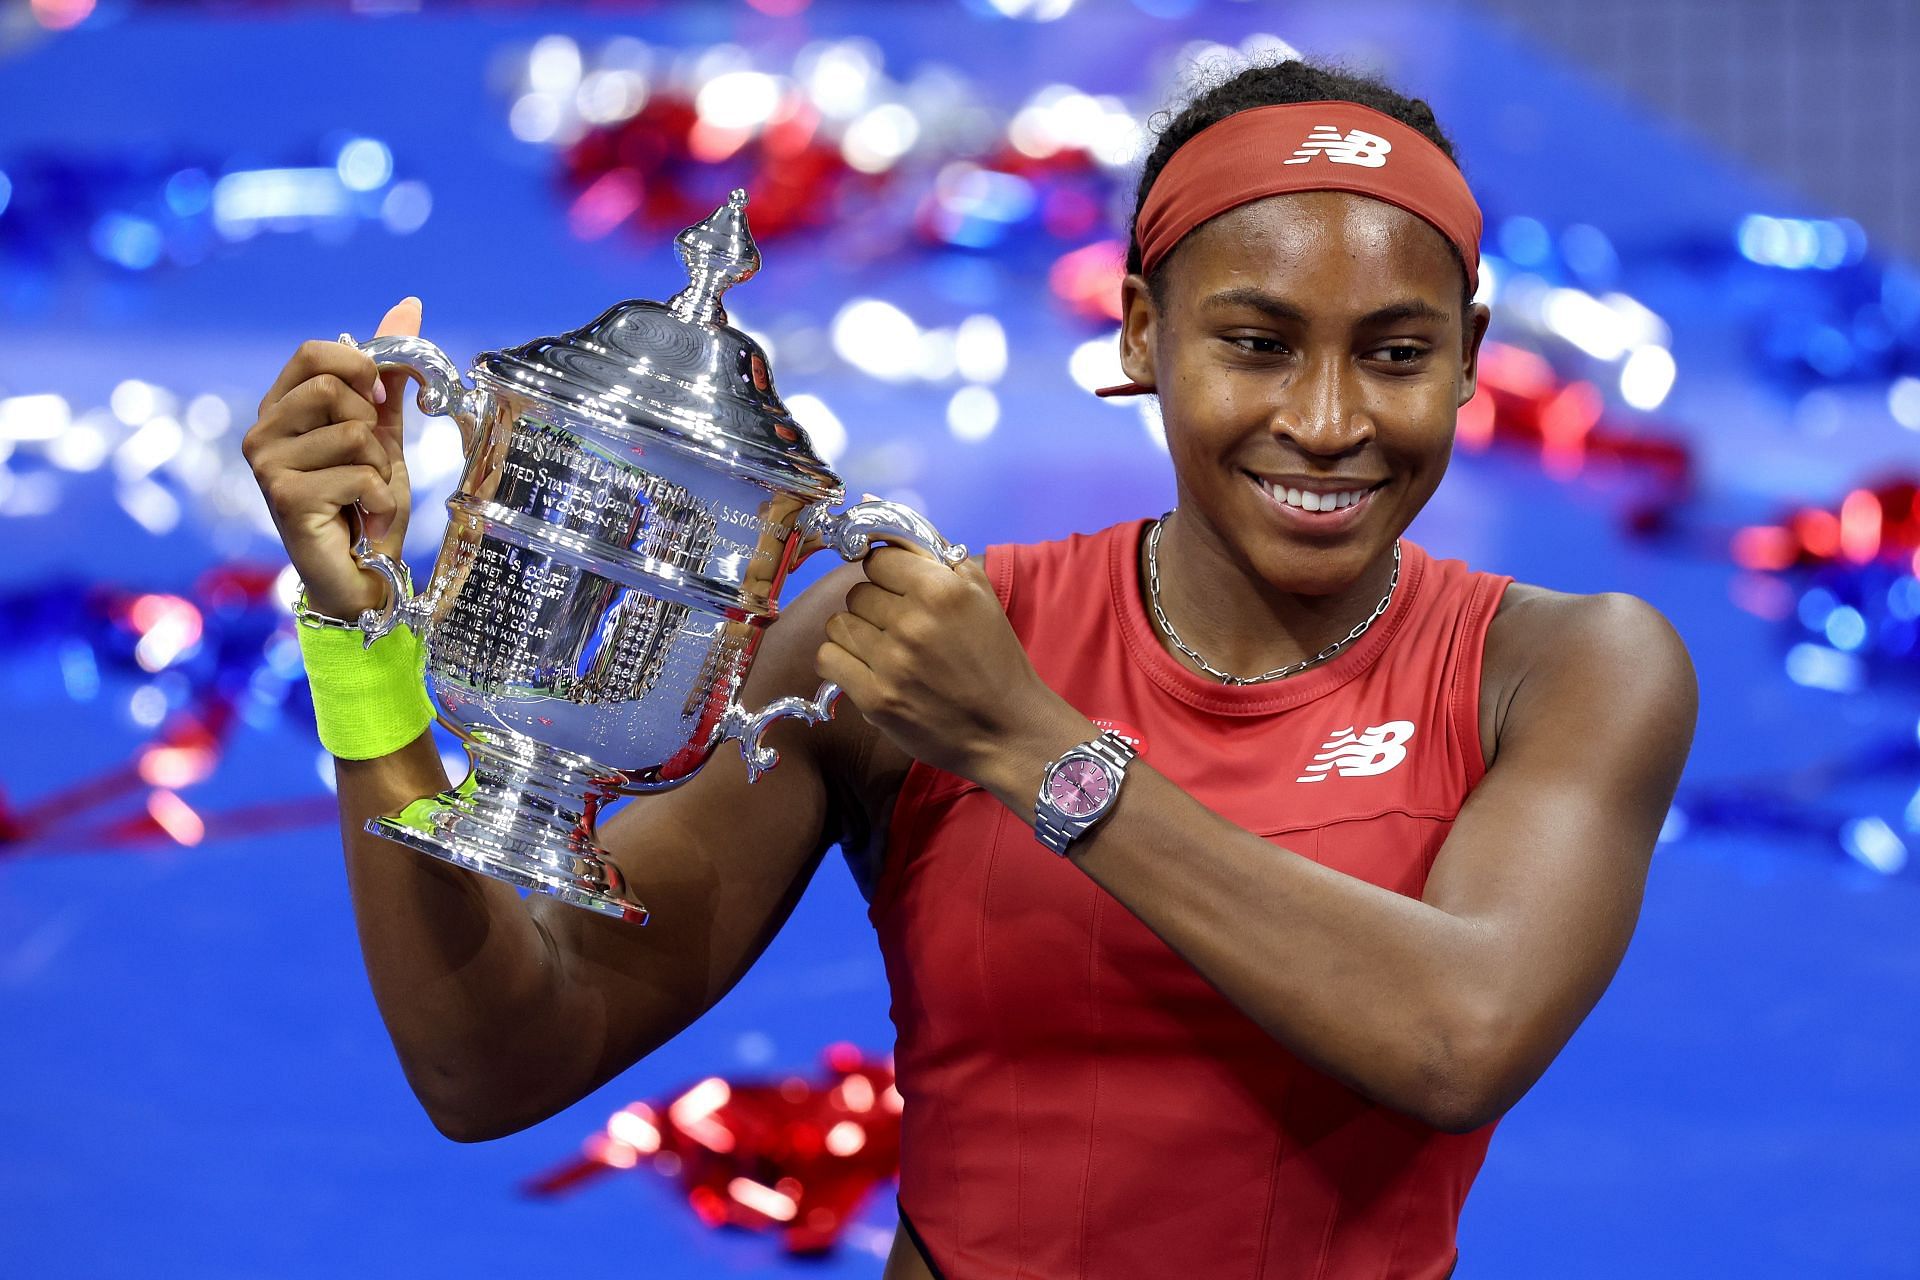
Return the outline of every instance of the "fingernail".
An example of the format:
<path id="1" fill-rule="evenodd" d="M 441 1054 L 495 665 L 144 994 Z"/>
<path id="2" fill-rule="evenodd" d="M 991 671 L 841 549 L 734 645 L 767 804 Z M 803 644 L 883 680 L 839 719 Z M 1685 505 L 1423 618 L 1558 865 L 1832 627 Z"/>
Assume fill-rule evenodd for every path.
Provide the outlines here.
<path id="1" fill-rule="evenodd" d="M 387 399 L 387 394 L 383 379 L 377 375 L 373 387 L 371 398 L 376 405 L 384 405 Z"/>

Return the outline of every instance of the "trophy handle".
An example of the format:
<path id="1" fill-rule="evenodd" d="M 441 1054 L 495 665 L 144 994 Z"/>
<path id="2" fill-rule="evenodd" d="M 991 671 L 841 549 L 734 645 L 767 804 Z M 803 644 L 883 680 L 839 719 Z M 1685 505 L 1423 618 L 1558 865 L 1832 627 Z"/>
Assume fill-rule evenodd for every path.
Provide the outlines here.
<path id="1" fill-rule="evenodd" d="M 399 369 L 413 374 L 420 384 L 416 404 L 428 415 L 451 417 L 461 432 L 463 456 L 471 457 L 479 435 L 483 393 L 465 383 L 451 360 L 433 343 L 417 336 L 388 334 L 361 344 L 344 332 L 338 340 L 370 356 L 381 371 Z M 384 605 L 364 611 L 357 621 L 368 646 L 403 623 L 421 634 L 432 616 L 431 598 L 413 596 L 410 575 L 405 564 L 375 549 L 364 533 L 364 526 L 357 507 L 348 511 L 354 537 L 352 555 L 361 568 L 377 573 L 388 584 Z"/>
<path id="2" fill-rule="evenodd" d="M 863 501 L 834 514 L 819 507 L 811 507 L 802 521 L 802 531 L 817 537 L 820 546 L 836 550 L 847 562 L 865 558 L 876 539 L 897 544 L 918 546 L 946 565 L 957 568 L 969 555 L 964 544 L 948 543 L 924 515 L 902 504 L 878 498 Z"/>
<path id="3" fill-rule="evenodd" d="M 817 724 L 833 717 L 835 703 L 842 691 L 839 685 L 831 681 L 822 683 L 811 700 L 796 696 L 789 696 L 777 699 L 756 712 L 750 712 L 737 701 L 730 701 L 720 721 L 715 744 L 738 737 L 749 780 L 753 782 L 779 762 L 779 752 L 761 741 L 766 730 L 779 720 L 791 718 Z"/>
<path id="4" fill-rule="evenodd" d="M 865 558 L 875 540 L 918 547 L 949 567 L 957 568 L 969 555 L 964 544 L 949 543 L 923 514 L 899 503 L 871 498 L 835 514 L 813 506 L 802 520 L 802 532 L 817 539 L 817 546 L 833 549 L 849 562 Z M 765 731 L 777 721 L 790 718 L 814 724 L 830 719 L 842 688 L 832 681 L 822 683 L 811 700 L 792 695 L 776 700 L 757 712 L 749 712 L 736 701 L 730 701 L 722 717 L 715 743 L 738 737 L 750 783 L 779 763 L 778 751 L 762 742 Z"/>

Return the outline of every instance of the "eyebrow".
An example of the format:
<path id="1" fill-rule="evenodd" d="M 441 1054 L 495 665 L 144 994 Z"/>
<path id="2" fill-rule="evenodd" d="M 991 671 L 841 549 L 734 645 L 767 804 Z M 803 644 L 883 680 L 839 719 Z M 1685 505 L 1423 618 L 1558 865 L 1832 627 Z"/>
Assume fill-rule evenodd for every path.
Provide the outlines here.
<path id="1" fill-rule="evenodd" d="M 1298 307 L 1276 296 L 1259 289 L 1245 286 L 1216 292 L 1204 300 L 1202 306 L 1246 306 L 1278 320 L 1304 324 L 1308 318 Z M 1358 327 L 1374 327 L 1409 321 L 1425 321 L 1435 323 L 1448 323 L 1453 319 L 1452 315 L 1421 299 L 1407 299 L 1381 307 L 1360 317 L 1357 322 Z"/>

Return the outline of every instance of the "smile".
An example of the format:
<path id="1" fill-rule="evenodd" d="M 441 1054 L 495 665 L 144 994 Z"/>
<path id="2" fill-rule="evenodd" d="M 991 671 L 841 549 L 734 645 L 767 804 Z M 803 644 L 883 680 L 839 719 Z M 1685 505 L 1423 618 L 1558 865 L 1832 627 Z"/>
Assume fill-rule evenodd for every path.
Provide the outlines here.
<path id="1" fill-rule="evenodd" d="M 1347 486 L 1303 487 L 1284 486 L 1250 473 L 1244 473 L 1272 506 L 1294 518 L 1311 518 L 1314 525 L 1323 527 L 1342 526 L 1354 520 L 1369 503 L 1372 495 L 1386 482 L 1364 487 Z"/>

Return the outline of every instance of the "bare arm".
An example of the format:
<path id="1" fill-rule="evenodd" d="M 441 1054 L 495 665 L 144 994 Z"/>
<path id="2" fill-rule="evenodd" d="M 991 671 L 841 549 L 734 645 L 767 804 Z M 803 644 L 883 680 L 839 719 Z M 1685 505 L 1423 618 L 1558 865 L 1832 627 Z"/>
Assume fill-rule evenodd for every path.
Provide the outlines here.
<path id="1" fill-rule="evenodd" d="M 1494 765 L 1469 797 L 1417 900 L 1290 854 L 1214 815 L 1152 768 L 1135 763 L 1112 816 L 1075 847 L 1074 861 L 1196 967 L 1218 990 L 1302 1058 L 1376 1100 L 1449 1132 L 1467 1132 L 1498 1118 L 1532 1086 L 1598 1000 L 1619 964 L 1636 922 L 1651 851 L 1683 766 L 1693 726 L 1696 692 L 1685 650 L 1662 617 L 1629 596 L 1544 601 L 1511 628 L 1535 656 L 1507 712 Z M 1045 761 L 1091 734 L 1091 724 L 1064 716 L 1032 746 L 1008 752 L 983 781 L 1028 821 Z"/>
<path id="2" fill-rule="evenodd" d="M 807 730 L 784 724 L 770 734 L 782 765 L 750 788 L 737 752 L 723 751 L 696 777 L 671 792 L 633 800 L 600 827 L 601 841 L 654 914 L 645 928 L 610 921 L 405 850 L 364 832 L 364 823 L 449 785 L 429 732 L 381 759 L 336 762 L 342 839 L 359 935 L 373 993 L 408 1079 L 434 1123 L 449 1136 L 472 1141 L 512 1132 L 566 1107 L 678 1032 L 733 986 L 783 923 L 838 827 L 832 778 L 848 776 L 842 762 L 871 746 L 872 734 L 849 707 L 837 721 Z M 379 602 L 377 584 L 351 562 L 344 506 L 359 502 L 376 547 L 397 556 L 411 506 L 400 433 L 400 375 L 389 375 L 382 390 L 368 357 L 340 343 L 303 344 L 269 391 L 243 446 L 313 608 L 348 618 Z M 768 628 L 742 695 L 751 705 L 813 690 L 812 657 L 858 568 L 831 575 Z M 390 310 L 379 332 L 418 332 L 417 303 Z"/>
<path id="3" fill-rule="evenodd" d="M 435 1124 L 450 1137 L 476 1141 L 517 1131 L 570 1105 L 677 1034 L 730 990 L 778 932 L 835 835 L 824 761 L 859 738 L 857 714 L 811 729 L 784 723 L 769 736 L 782 755 L 780 766 L 751 785 L 736 751 L 724 747 L 697 777 L 669 792 L 632 799 L 599 827 L 600 841 L 652 913 L 645 927 L 615 922 L 537 894 L 524 900 L 505 884 L 409 852 L 361 830 L 365 820 L 446 786 L 429 734 L 392 756 L 369 762 L 337 762 L 343 838 L 362 949 L 373 990 L 408 1079 Z M 742 695 L 748 706 L 813 689 L 812 662 L 823 624 L 859 571 L 846 567 L 816 586 L 769 628 Z"/>
<path id="4" fill-rule="evenodd" d="M 1679 638 L 1653 609 L 1627 596 L 1571 597 L 1539 593 L 1496 617 L 1488 651 L 1518 677 L 1498 731 L 1495 762 L 1466 801 L 1417 901 L 1280 849 L 1213 813 L 1145 762 L 1137 760 L 1110 816 L 1074 845 L 1073 860 L 1281 1044 L 1367 1096 L 1445 1130 L 1471 1131 L 1497 1116 L 1527 1091 L 1597 1001 L 1621 959 L 1636 920 L 1649 858 L 1688 751 L 1697 699 L 1691 667 Z M 867 563 L 868 582 L 849 593 L 848 611 L 830 619 L 820 670 L 843 685 L 877 730 L 918 758 L 980 783 L 1028 822 L 1046 763 L 1096 733 L 1092 723 L 1039 681 L 982 576 L 944 574 L 883 548 Z"/>

